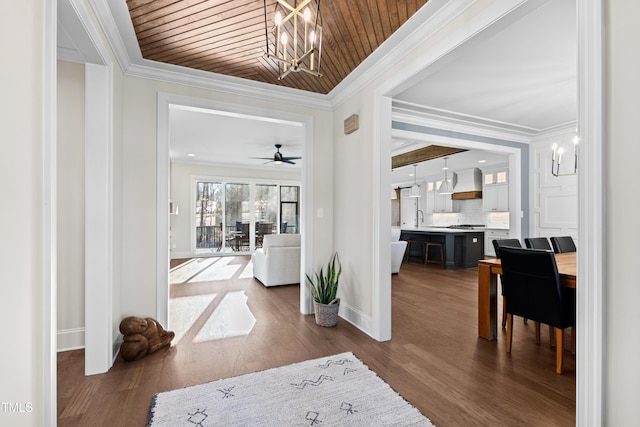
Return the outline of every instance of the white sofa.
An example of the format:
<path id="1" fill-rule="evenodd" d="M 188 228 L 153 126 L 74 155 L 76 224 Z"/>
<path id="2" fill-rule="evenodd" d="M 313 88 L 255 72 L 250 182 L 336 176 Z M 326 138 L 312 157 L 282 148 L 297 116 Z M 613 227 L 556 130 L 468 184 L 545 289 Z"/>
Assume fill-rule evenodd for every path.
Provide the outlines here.
<path id="1" fill-rule="evenodd" d="M 300 234 L 273 234 L 271 235 L 265 235 L 262 248 L 256 250 L 253 255 L 253 276 L 261 282 L 266 287 L 290 284 L 296 284 L 300 283 L 300 241 Z"/>
<path id="2" fill-rule="evenodd" d="M 391 270 L 392 274 L 398 274 L 404 257 L 407 245 L 406 241 L 399 240 L 402 231 L 398 228 L 391 228 Z"/>

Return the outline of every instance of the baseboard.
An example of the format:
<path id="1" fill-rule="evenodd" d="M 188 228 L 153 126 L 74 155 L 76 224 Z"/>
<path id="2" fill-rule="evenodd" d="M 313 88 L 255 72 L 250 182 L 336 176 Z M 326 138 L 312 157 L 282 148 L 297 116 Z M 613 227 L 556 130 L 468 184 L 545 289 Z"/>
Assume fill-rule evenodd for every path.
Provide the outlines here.
<path id="1" fill-rule="evenodd" d="M 112 349 L 112 365 L 114 364 L 116 360 L 120 350 L 121 345 L 123 341 L 123 335 L 120 333 L 118 333 L 115 338 L 113 342 Z"/>
<path id="2" fill-rule="evenodd" d="M 352 324 L 366 334 L 371 336 L 371 326 L 372 322 L 371 317 L 368 316 L 356 309 L 343 302 L 340 302 L 339 316 L 347 321 Z"/>
<path id="3" fill-rule="evenodd" d="M 194 257 L 191 253 L 190 251 L 173 251 L 173 249 L 170 253 L 170 259 L 179 259 L 190 258 Z"/>
<path id="4" fill-rule="evenodd" d="M 85 328 L 71 328 L 73 329 L 59 330 L 57 333 L 57 351 L 60 352 L 81 349 L 85 348 Z"/>

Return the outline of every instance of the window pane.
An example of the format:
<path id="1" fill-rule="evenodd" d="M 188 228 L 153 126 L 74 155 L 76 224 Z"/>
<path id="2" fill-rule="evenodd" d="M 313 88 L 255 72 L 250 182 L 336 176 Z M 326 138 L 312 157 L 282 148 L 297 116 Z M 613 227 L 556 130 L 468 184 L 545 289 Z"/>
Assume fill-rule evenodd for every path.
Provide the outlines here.
<path id="1" fill-rule="evenodd" d="M 256 221 L 263 223 L 264 222 L 270 222 L 274 224 L 277 222 L 278 210 L 278 193 L 276 185 L 270 185 L 256 184 L 255 211 L 255 215 Z"/>
<path id="2" fill-rule="evenodd" d="M 210 182 L 196 182 L 196 203 L 195 210 L 196 238 L 196 249 L 212 249 L 217 252 L 221 247 L 222 241 L 221 223 L 222 225 L 222 184 Z"/>
<path id="3" fill-rule="evenodd" d="M 299 201 L 298 196 L 299 191 L 299 187 L 295 186 L 282 186 L 281 189 L 281 201 L 286 202 L 297 202 Z"/>
<path id="4" fill-rule="evenodd" d="M 233 231 L 238 233 L 234 238 L 234 249 L 239 250 L 248 250 L 249 246 L 249 230 L 248 226 L 250 218 L 249 199 L 249 193 L 250 189 L 248 184 L 234 183 L 227 183 L 225 195 L 225 210 L 226 230 L 227 234 Z"/>

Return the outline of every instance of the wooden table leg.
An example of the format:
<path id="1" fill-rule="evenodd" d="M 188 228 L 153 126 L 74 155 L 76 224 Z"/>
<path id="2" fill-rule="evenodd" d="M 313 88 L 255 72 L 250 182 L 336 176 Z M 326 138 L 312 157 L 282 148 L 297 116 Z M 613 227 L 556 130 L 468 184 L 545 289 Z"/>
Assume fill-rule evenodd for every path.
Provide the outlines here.
<path id="1" fill-rule="evenodd" d="M 478 267 L 478 333 L 480 337 L 490 340 L 497 340 L 497 276 L 491 273 L 491 266 L 479 264 Z"/>

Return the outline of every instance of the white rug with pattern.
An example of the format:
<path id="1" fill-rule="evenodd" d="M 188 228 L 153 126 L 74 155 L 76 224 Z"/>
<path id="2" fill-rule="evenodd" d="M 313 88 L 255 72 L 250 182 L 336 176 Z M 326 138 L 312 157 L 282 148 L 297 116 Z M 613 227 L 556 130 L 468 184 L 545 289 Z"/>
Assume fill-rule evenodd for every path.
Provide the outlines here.
<path id="1" fill-rule="evenodd" d="M 239 376 L 157 394 L 152 399 L 148 423 L 149 427 L 170 426 L 365 426 L 433 426 L 433 424 L 357 358 L 349 352 Z"/>

